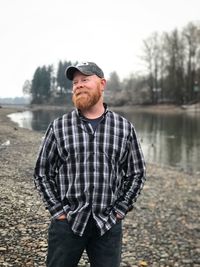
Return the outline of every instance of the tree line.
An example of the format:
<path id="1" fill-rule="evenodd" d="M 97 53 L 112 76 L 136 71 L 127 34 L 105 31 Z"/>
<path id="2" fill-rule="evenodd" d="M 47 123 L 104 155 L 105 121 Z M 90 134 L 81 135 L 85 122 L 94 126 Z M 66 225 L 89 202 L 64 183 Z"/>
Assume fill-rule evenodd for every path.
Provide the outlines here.
<path id="1" fill-rule="evenodd" d="M 175 29 L 170 32 L 164 32 L 160 34 L 156 32 L 143 41 L 142 60 L 147 68 L 144 75 L 132 74 L 121 82 L 116 71 L 111 73 L 107 82 L 107 87 L 105 91 L 105 97 L 107 102 L 112 105 L 135 104 L 144 104 L 173 103 L 179 105 L 193 103 L 200 100 L 200 24 L 189 23 L 181 30 Z M 78 62 L 64 61 L 59 61 L 56 73 L 53 65 L 38 67 L 35 71 L 33 75 L 32 81 L 25 81 L 23 88 L 24 93 L 31 94 L 32 104 L 42 104 L 47 103 L 62 104 L 71 103 L 71 82 L 65 76 L 65 71 L 67 67 Z"/>
<path id="2" fill-rule="evenodd" d="M 157 103 L 159 99 L 172 101 L 178 104 L 188 103 L 196 101 L 199 96 L 200 74 L 200 24 L 190 23 L 180 31 L 176 29 L 169 33 L 165 33 L 161 34 L 155 33 L 144 41 L 144 60 L 147 64 L 148 70 L 147 82 L 150 90 L 151 100 L 153 103 Z"/>
<path id="3" fill-rule="evenodd" d="M 71 99 L 67 99 L 66 95 L 71 93 L 71 82 L 65 76 L 65 71 L 67 67 L 73 64 L 71 61 L 59 61 L 56 74 L 55 69 L 53 65 L 39 67 L 35 70 L 32 81 L 26 80 L 23 86 L 23 93 L 31 95 L 32 104 L 41 104 L 62 103 L 66 103 L 66 101 L 69 103 Z"/>

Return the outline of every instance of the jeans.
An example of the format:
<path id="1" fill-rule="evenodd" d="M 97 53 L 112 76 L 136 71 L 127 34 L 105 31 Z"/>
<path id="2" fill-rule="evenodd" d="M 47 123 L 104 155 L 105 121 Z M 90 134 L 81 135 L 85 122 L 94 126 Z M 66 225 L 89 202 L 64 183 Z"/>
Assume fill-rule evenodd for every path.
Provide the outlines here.
<path id="1" fill-rule="evenodd" d="M 47 263 L 47 267 L 76 267 L 82 255 L 84 250 L 86 250 L 90 263 L 90 267 L 119 267 L 121 259 L 122 233 L 122 225 L 121 220 L 109 230 L 101 237 L 95 224 L 94 219 L 90 218 L 83 236 L 79 236 L 74 234 L 70 228 L 69 224 L 67 220 L 53 220 L 50 225 L 49 229 Z"/>

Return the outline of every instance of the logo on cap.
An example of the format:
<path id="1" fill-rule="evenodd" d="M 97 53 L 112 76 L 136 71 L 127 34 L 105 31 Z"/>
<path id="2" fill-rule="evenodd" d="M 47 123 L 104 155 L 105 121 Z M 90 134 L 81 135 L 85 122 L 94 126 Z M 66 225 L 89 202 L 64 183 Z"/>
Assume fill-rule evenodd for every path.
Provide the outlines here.
<path id="1" fill-rule="evenodd" d="M 85 65 L 89 65 L 89 62 L 83 62 L 79 63 L 75 66 L 78 67 Z"/>

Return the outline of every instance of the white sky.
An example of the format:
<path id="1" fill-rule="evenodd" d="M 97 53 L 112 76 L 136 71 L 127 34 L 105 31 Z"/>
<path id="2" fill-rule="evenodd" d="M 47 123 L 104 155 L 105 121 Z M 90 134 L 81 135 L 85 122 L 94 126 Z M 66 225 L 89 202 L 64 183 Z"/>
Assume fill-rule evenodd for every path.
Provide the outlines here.
<path id="1" fill-rule="evenodd" d="M 0 97 L 13 97 L 22 95 L 22 87 L 26 79 L 31 80 L 36 69 L 39 66 L 54 64 L 56 67 L 59 60 L 84 61 L 95 61 L 104 71 L 107 78 L 112 71 L 116 71 L 121 78 L 128 77 L 130 73 L 137 72 L 143 69 L 141 60 L 143 40 L 147 38 L 154 32 L 172 31 L 176 27 L 180 29 L 185 26 L 191 21 L 200 21 L 200 0 L 98 0 L 0 0 L 0 93 Z"/>

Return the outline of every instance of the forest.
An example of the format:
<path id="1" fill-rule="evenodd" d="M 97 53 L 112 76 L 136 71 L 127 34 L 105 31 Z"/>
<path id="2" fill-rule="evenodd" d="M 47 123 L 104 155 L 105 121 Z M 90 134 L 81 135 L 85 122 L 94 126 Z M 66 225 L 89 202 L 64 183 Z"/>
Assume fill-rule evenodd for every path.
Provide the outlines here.
<path id="1" fill-rule="evenodd" d="M 108 78 L 105 93 L 105 101 L 110 104 L 118 106 L 122 105 L 143 104 L 153 104 L 172 103 L 178 105 L 192 104 L 200 101 L 200 23 L 194 23 L 190 22 L 181 30 L 175 29 L 171 32 L 153 33 L 143 41 L 142 55 L 141 60 L 145 67 L 144 74 L 133 73 L 121 81 L 117 72 L 113 71 Z M 65 78 L 65 71 L 68 66 L 78 63 L 65 60 L 60 60 L 57 66 L 50 65 L 46 66 L 39 66 L 35 71 L 31 81 L 25 80 L 23 87 L 23 92 L 31 96 L 32 104 L 71 104 L 71 82 Z"/>

